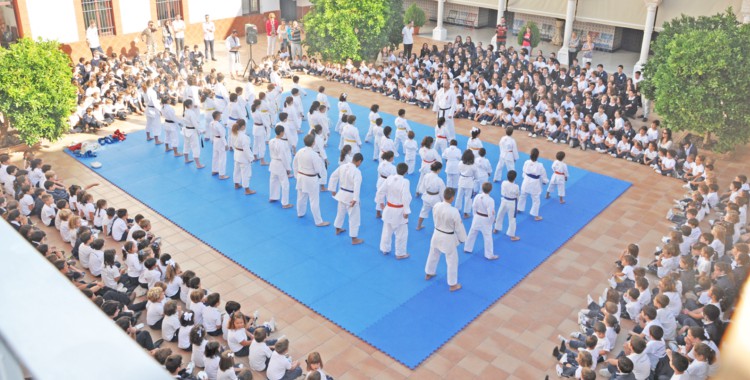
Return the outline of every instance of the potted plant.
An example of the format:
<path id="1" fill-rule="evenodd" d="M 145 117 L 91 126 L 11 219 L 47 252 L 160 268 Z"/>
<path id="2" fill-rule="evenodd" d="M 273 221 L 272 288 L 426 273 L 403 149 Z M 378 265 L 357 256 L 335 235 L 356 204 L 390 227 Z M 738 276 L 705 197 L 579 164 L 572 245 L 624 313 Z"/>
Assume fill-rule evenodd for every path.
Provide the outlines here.
<path id="1" fill-rule="evenodd" d="M 518 44 L 523 48 L 527 48 L 529 55 L 531 55 L 532 50 L 539 45 L 541 38 L 540 32 L 538 26 L 533 22 L 526 22 L 518 31 Z M 527 27 L 530 31 L 530 38 L 529 42 L 530 46 L 524 46 L 524 38 L 526 33 Z"/>
<path id="2" fill-rule="evenodd" d="M 420 27 L 422 27 L 426 22 L 426 16 L 424 11 L 413 2 L 406 10 L 404 14 L 404 24 L 407 24 L 412 21 L 414 22 L 414 33 L 419 34 Z"/>

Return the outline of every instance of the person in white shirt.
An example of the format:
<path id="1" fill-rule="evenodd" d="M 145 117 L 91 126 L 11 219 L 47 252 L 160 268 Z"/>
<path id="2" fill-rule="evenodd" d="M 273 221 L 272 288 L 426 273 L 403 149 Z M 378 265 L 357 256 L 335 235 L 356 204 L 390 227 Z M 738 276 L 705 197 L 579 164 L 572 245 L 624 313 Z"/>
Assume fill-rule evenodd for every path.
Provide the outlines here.
<path id="1" fill-rule="evenodd" d="M 569 175 L 567 165 L 563 161 L 566 153 L 561 151 L 556 154 L 556 161 L 553 162 L 552 166 L 553 174 L 550 180 L 545 199 L 549 199 L 551 191 L 555 188 L 557 189 L 557 193 L 561 204 L 565 203 L 564 199 L 565 195 L 565 186 Z"/>
<path id="2" fill-rule="evenodd" d="M 88 263 L 90 272 L 93 276 L 98 277 L 102 275 L 102 271 L 104 267 L 104 254 L 103 250 L 104 244 L 104 239 L 95 239 L 90 245 L 91 250 Z"/>
<path id="3" fill-rule="evenodd" d="M 346 214 L 349 216 L 349 234 L 353 245 L 361 244 L 365 241 L 358 238 L 358 234 L 360 225 L 360 195 L 362 176 L 359 167 L 363 161 L 363 157 L 361 153 L 356 153 L 353 157 L 351 163 L 343 164 L 336 169 L 331 176 L 328 186 L 338 203 L 337 213 L 334 223 L 336 236 L 344 231 L 343 224 Z"/>
<path id="4" fill-rule="evenodd" d="M 206 307 L 202 310 L 202 322 L 207 334 L 213 336 L 221 336 L 223 332 L 222 329 L 222 315 L 218 307 L 220 303 L 220 297 L 219 293 L 212 293 L 206 297 L 206 301 L 204 303 Z"/>
<path id="5" fill-rule="evenodd" d="M 180 319 L 181 308 L 175 300 L 170 300 L 165 303 L 163 308 L 164 316 L 162 324 L 162 338 L 164 341 L 177 342 L 178 338 L 178 334 L 177 333 L 181 326 Z"/>
<path id="6" fill-rule="evenodd" d="M 457 190 L 460 174 L 458 167 L 461 161 L 462 154 L 461 150 L 457 146 L 457 142 L 454 138 L 450 143 L 449 147 L 442 152 L 442 157 L 445 161 L 446 182 L 446 186 Z"/>
<path id="7" fill-rule="evenodd" d="M 445 254 L 447 267 L 447 280 L 450 291 L 457 291 L 462 287 L 458 280 L 458 261 L 457 246 L 465 241 L 467 237 L 464 225 L 458 210 L 452 206 L 455 196 L 455 191 L 451 188 L 445 188 L 443 195 L 444 201 L 434 206 L 433 210 L 433 214 L 435 229 L 431 239 L 429 253 L 425 267 L 425 279 L 429 280 L 435 276 L 437 266 L 441 253 Z"/>
<path id="8" fill-rule="evenodd" d="M 518 185 L 514 183 L 515 179 L 517 178 L 517 174 L 515 170 L 509 170 L 507 174 L 507 180 L 502 182 L 501 187 L 501 202 L 496 217 L 493 233 L 496 233 L 501 230 L 504 222 L 505 215 L 508 214 L 509 223 L 506 235 L 510 237 L 512 241 L 517 241 L 521 239 L 515 235 L 518 197 L 520 196 L 520 189 Z"/>
<path id="9" fill-rule="evenodd" d="M 260 372 L 265 371 L 268 367 L 273 351 L 269 345 L 272 346 L 277 342 L 274 340 L 266 340 L 268 334 L 266 330 L 261 328 L 259 328 L 254 330 L 253 335 L 253 339 L 249 347 L 249 365 L 252 370 Z"/>
<path id="10" fill-rule="evenodd" d="M 269 193 L 269 201 L 272 202 L 278 201 L 281 197 L 282 208 L 286 209 L 294 206 L 289 203 L 289 176 L 291 173 L 291 163 L 289 159 L 289 146 L 285 138 L 284 127 L 278 124 L 275 129 L 276 138 L 270 140 L 268 144 L 271 160 L 269 167 L 270 176 Z"/>
<path id="11" fill-rule="evenodd" d="M 647 344 L 645 339 L 644 339 L 639 336 L 634 336 L 623 345 L 623 354 L 632 361 L 633 367 L 632 372 L 636 380 L 645 380 L 650 377 L 651 372 L 650 363 L 648 357 L 644 352 Z M 618 359 L 616 358 L 612 358 L 607 360 L 606 359 L 607 367 L 600 371 L 603 377 L 613 377 L 617 371 Z"/>
<path id="12" fill-rule="evenodd" d="M 228 66 L 231 79 L 240 79 L 241 75 L 242 65 L 240 55 L 240 50 L 241 46 L 237 30 L 233 29 L 229 37 L 226 38 L 225 42 L 225 46 L 228 52 Z"/>
<path id="13" fill-rule="evenodd" d="M 146 318 L 146 322 L 149 327 L 154 330 L 161 330 L 164 316 L 164 308 L 165 298 L 162 289 L 159 287 L 152 287 L 147 293 Z"/>
<path id="14" fill-rule="evenodd" d="M 95 56 L 94 52 L 97 51 L 103 55 L 105 54 L 102 48 L 100 43 L 98 29 L 96 21 L 92 20 L 89 24 L 88 28 L 86 30 L 86 41 L 93 56 Z"/>
<path id="15" fill-rule="evenodd" d="M 491 232 L 495 216 L 495 202 L 489 194 L 492 189 L 492 184 L 486 181 L 481 185 L 482 193 L 477 195 L 474 199 L 472 208 L 474 212 L 474 216 L 472 222 L 464 248 L 464 253 L 472 253 L 475 242 L 478 234 L 481 233 L 484 241 L 484 255 L 487 260 L 495 260 L 500 257 L 494 254 L 492 234 Z"/>
<path id="16" fill-rule="evenodd" d="M 407 174 L 411 174 L 414 172 L 416 164 L 416 155 L 418 148 L 417 142 L 415 140 L 415 134 L 412 130 L 407 133 L 407 139 L 403 144 L 404 157 L 404 161 L 409 167 Z"/>
<path id="17" fill-rule="evenodd" d="M 360 153 L 360 148 L 362 144 L 358 129 L 354 125 L 357 116 L 349 114 L 347 118 L 348 119 L 347 123 L 341 123 L 341 139 L 339 145 L 340 150 L 346 145 L 350 145 L 352 154 Z"/>
<path id="18" fill-rule="evenodd" d="M 404 58 L 408 60 L 411 57 L 413 45 L 414 21 L 409 21 L 408 25 L 405 25 L 402 31 L 404 50 Z"/>
<path id="19" fill-rule="evenodd" d="M 314 151 L 312 147 L 315 142 L 315 136 L 308 134 L 303 139 L 305 146 L 295 156 L 292 163 L 293 171 L 297 181 L 297 214 L 300 218 L 306 215 L 308 199 L 310 202 L 310 208 L 316 226 L 323 227 L 330 225 L 330 222 L 324 221 L 321 216 L 320 209 L 320 188 L 319 179 L 324 175 L 326 170 L 324 162 L 320 155 Z"/>
<path id="20" fill-rule="evenodd" d="M 412 197 L 410 191 L 410 182 L 404 176 L 408 170 L 408 166 L 404 163 L 399 163 L 396 168 L 396 174 L 389 176 L 377 191 L 375 200 L 383 210 L 382 216 L 383 222 L 383 228 L 381 236 L 380 247 L 381 252 L 385 255 L 390 253 L 392 246 L 391 240 L 394 234 L 396 238 L 395 245 L 395 253 L 396 259 L 405 259 L 410 256 L 406 251 L 408 232 L 408 218 L 411 212 L 410 205 Z"/>
<path id="21" fill-rule="evenodd" d="M 268 380 L 289 380 L 299 378 L 302 374 L 302 370 L 297 361 L 292 361 L 290 357 L 287 355 L 289 347 L 289 341 L 286 339 L 280 339 L 275 345 L 275 351 L 271 354 L 266 373 Z"/>
<path id="22" fill-rule="evenodd" d="M 180 14 L 177 14 L 172 22 L 172 27 L 174 32 L 174 36 L 176 43 L 177 54 L 179 58 L 181 58 L 185 47 L 185 32 L 186 26 Z"/>
<path id="23" fill-rule="evenodd" d="M 147 79 L 143 84 L 145 95 L 145 102 L 147 107 L 146 112 L 146 133 L 147 141 L 155 140 L 156 145 L 161 145 L 160 137 L 162 132 L 161 115 L 162 105 L 157 93 L 154 88 L 154 83 L 151 79 Z"/>
<path id="24" fill-rule="evenodd" d="M 54 226 L 55 218 L 57 210 L 53 202 L 53 197 L 48 194 L 42 194 L 41 199 L 44 204 L 42 207 L 40 216 L 43 224 L 50 227 Z"/>
<path id="25" fill-rule="evenodd" d="M 539 155 L 539 149 L 533 148 L 530 154 L 530 159 L 524 163 L 523 172 L 523 182 L 521 186 L 521 192 L 517 207 L 518 212 L 523 212 L 525 208 L 527 196 L 531 196 L 532 202 L 532 206 L 529 213 L 537 222 L 543 219 L 539 216 L 540 196 L 542 189 L 542 185 L 548 183 L 547 175 L 545 169 L 541 163 L 537 162 Z"/>
<path id="26" fill-rule="evenodd" d="M 211 59 L 216 62 L 214 51 L 214 38 L 215 26 L 214 22 L 210 21 L 209 15 L 207 13 L 205 16 L 205 21 L 202 25 L 204 45 L 204 49 L 205 51 L 204 55 L 207 59 L 209 55 L 209 49 L 210 47 Z"/>
<path id="27" fill-rule="evenodd" d="M 493 181 L 496 182 L 500 181 L 502 177 L 503 167 L 505 167 L 508 171 L 515 170 L 515 161 L 519 159 L 518 147 L 515 140 L 512 136 L 514 128 L 511 126 L 506 128 L 506 136 L 502 137 L 498 143 L 500 150 L 500 156 L 496 167 Z"/>
<path id="28" fill-rule="evenodd" d="M 688 358 L 678 352 L 674 352 L 670 350 L 668 353 L 670 366 L 674 372 L 670 380 L 691 380 L 690 374 L 685 373 L 689 366 Z"/>
<path id="29" fill-rule="evenodd" d="M 398 117 L 396 118 L 394 123 L 396 128 L 395 139 L 395 151 L 398 151 L 399 147 L 403 145 L 407 139 L 408 133 L 411 129 L 405 116 L 406 111 L 403 109 L 398 109 Z"/>

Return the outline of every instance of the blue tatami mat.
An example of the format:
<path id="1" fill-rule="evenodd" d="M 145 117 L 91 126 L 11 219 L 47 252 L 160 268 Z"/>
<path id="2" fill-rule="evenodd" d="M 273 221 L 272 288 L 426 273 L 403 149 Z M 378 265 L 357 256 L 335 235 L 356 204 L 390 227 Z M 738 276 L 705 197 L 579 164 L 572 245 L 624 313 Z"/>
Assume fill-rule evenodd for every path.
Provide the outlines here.
<path id="1" fill-rule="evenodd" d="M 414 231 L 422 201 L 416 197 L 411 204 L 408 244 L 409 260 L 398 261 L 378 252 L 382 222 L 375 218 L 376 163 L 371 161 L 373 144 L 363 144 L 362 224 L 359 237 L 365 240 L 364 244 L 352 247 L 347 233 L 336 236 L 332 227 L 316 228 L 309 212 L 302 218 L 297 218 L 295 209 L 282 209 L 279 203 L 268 203 L 269 168 L 254 164 L 250 187 L 259 193 L 248 197 L 233 188 L 232 180 L 221 181 L 210 175 L 211 145 L 207 143 L 200 157 L 207 168 L 199 170 L 146 141 L 143 131 L 129 134 L 126 141 L 104 146 L 95 159 L 79 158 L 84 165 L 96 160 L 103 164 L 97 173 L 256 275 L 328 319 L 410 368 L 416 367 L 495 302 L 545 260 L 626 190 L 630 183 L 570 166 L 566 205 L 560 205 L 555 196 L 542 202 L 540 213 L 544 222 L 533 223 L 527 213 L 519 214 L 517 233 L 522 240 L 512 244 L 504 233 L 494 235 L 495 252 L 501 259 L 492 262 L 484 259 L 482 238 L 478 239 L 473 255 L 460 253 L 459 280 L 464 288 L 455 294 L 448 291 L 445 262 L 441 257 L 436 279 L 424 281 L 424 268 L 433 229 L 431 219 L 425 220 L 425 230 Z M 324 219 L 333 222 L 337 204 L 329 193 L 321 193 L 321 211 Z M 369 105 L 351 105 L 363 138 L 366 132 Z M 329 174 L 336 168 L 339 136 L 333 131 L 327 152 L 330 159 Z M 488 156 L 494 168 L 498 157 L 497 141 L 484 141 Z M 426 135 L 434 136 L 433 127 L 411 123 L 419 142 Z M 385 126 L 394 124 L 396 109 L 381 111 Z M 337 100 L 331 97 L 329 117 L 333 128 L 338 113 Z M 544 142 L 538 146 L 551 157 L 558 147 Z M 306 111 L 315 96 L 312 90 L 303 102 Z M 418 178 L 416 170 L 409 178 L 414 194 Z M 290 199 L 296 204 L 295 183 L 292 179 Z M 500 189 L 497 183 L 492 194 L 498 203 Z M 467 137 L 459 136 L 459 147 L 465 149 Z M 227 173 L 231 174 L 233 161 L 229 152 Z M 521 154 L 518 171 L 529 155 Z M 551 161 L 541 159 L 549 174 Z M 407 115 L 414 107 L 406 107 Z M 303 132 L 309 128 L 305 120 Z M 403 155 L 395 161 L 403 162 Z M 468 232 L 470 219 L 465 224 Z"/>

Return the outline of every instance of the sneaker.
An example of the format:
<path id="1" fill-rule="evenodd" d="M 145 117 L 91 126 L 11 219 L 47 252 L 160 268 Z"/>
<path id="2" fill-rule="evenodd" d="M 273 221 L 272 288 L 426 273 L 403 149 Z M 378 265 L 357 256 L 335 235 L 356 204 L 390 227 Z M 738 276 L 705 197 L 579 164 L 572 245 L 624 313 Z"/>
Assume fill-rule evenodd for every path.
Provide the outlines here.
<path id="1" fill-rule="evenodd" d="M 663 236 L 661 240 L 664 244 L 669 244 L 669 243 L 671 239 L 669 237 L 665 236 Z"/>
<path id="2" fill-rule="evenodd" d="M 555 139 L 554 138 L 553 143 L 558 144 L 559 142 L 559 140 L 557 139 Z"/>
<path id="3" fill-rule="evenodd" d="M 617 284 L 614 278 L 612 277 L 610 278 L 609 278 L 608 282 L 611 288 L 616 288 Z"/>
<path id="4" fill-rule="evenodd" d="M 570 335 L 571 338 L 576 339 L 581 339 L 582 335 L 581 333 L 577 332 L 571 332 Z"/>
<path id="5" fill-rule="evenodd" d="M 553 141 L 552 137 L 547 137 L 547 141 Z"/>
<path id="6" fill-rule="evenodd" d="M 631 157 L 629 157 L 625 160 L 630 161 L 632 162 L 633 160 L 633 158 Z"/>
<path id="7" fill-rule="evenodd" d="M 615 157 L 618 155 L 615 153 L 610 153 L 610 156 Z"/>
<path id="8" fill-rule="evenodd" d="M 600 148 L 596 148 L 595 151 L 597 152 L 602 153 L 602 149 Z"/>
<path id="9" fill-rule="evenodd" d="M 612 376 L 608 369 L 604 368 L 600 370 L 599 371 L 599 375 L 605 378 L 609 378 Z"/>
<path id="10" fill-rule="evenodd" d="M 487 121 L 484 120 L 480 122 L 480 125 L 485 126 L 487 125 Z"/>
<path id="11" fill-rule="evenodd" d="M 687 190 L 692 190 L 690 184 L 686 184 L 681 187 Z"/>
<path id="12" fill-rule="evenodd" d="M 559 364 L 557 364 L 556 367 L 556 372 L 558 376 L 562 376 L 563 372 L 563 369 L 561 365 Z"/>
<path id="13" fill-rule="evenodd" d="M 258 320 L 259 316 L 259 310 L 255 310 L 253 314 L 253 318 L 254 318 L 253 324 Z"/>
<path id="14" fill-rule="evenodd" d="M 537 136 L 536 132 L 535 134 L 534 132 L 531 137 L 536 138 Z"/>
<path id="15" fill-rule="evenodd" d="M 276 331 L 276 322 L 274 317 L 273 316 L 269 322 L 268 321 L 270 331 L 272 332 Z"/>
<path id="16" fill-rule="evenodd" d="M 195 367 L 195 363 L 192 361 L 190 362 L 189 362 L 185 369 L 188 374 L 191 374 L 193 371 Z"/>
<path id="17" fill-rule="evenodd" d="M 666 217 L 667 220 L 671 220 L 674 215 L 672 211 L 672 209 L 670 209 L 667 214 Z"/>
<path id="18" fill-rule="evenodd" d="M 558 335 L 558 339 L 562 342 L 565 342 L 566 340 L 566 338 L 561 335 Z"/>
<path id="19" fill-rule="evenodd" d="M 589 304 L 593 303 L 593 298 L 589 295 L 591 294 L 587 295 L 587 305 L 591 305 Z M 588 309 L 585 310 L 588 311 Z"/>
<path id="20" fill-rule="evenodd" d="M 532 134 L 531 132 L 527 134 L 529 135 L 527 136 L 532 137 L 533 133 Z"/>
<path id="21" fill-rule="evenodd" d="M 586 145 L 582 145 L 581 148 L 582 151 L 586 151 L 587 150 L 587 146 Z"/>

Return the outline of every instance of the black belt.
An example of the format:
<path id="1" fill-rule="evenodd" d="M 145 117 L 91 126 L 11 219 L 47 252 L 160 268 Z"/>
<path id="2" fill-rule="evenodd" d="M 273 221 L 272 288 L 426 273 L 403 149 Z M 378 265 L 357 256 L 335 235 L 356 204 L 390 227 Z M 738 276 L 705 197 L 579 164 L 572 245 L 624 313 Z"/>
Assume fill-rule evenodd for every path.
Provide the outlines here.
<path id="1" fill-rule="evenodd" d="M 450 232 L 443 231 L 437 228 L 435 228 L 435 230 L 441 232 L 445 234 L 452 234 L 456 233 L 454 231 Z"/>
<path id="2" fill-rule="evenodd" d="M 301 172 L 297 172 L 300 174 L 310 177 L 315 177 L 318 175 L 314 174 L 308 174 Z"/>
<path id="3" fill-rule="evenodd" d="M 240 148 L 235 148 L 237 147 L 233 148 L 238 151 L 244 151 L 244 149 Z"/>
<path id="4" fill-rule="evenodd" d="M 340 190 L 351 193 L 353 193 L 353 190 L 345 189 L 347 188 L 340 187 Z"/>
<path id="5" fill-rule="evenodd" d="M 168 123 L 174 123 L 174 121 L 166 119 L 165 118 L 165 122 Z"/>
<path id="6" fill-rule="evenodd" d="M 429 195 L 437 195 L 440 193 L 438 192 L 433 192 L 427 191 L 425 192 Z"/>
<path id="7" fill-rule="evenodd" d="M 477 215 L 485 217 L 488 217 L 488 214 L 480 213 L 482 212 L 475 211 Z"/>
<path id="8" fill-rule="evenodd" d="M 148 105 L 149 108 L 154 108 L 156 107 L 152 105 Z"/>
<path id="9" fill-rule="evenodd" d="M 215 136 L 215 138 L 218 138 L 219 139 L 223 137 L 219 136 Z"/>
<path id="10" fill-rule="evenodd" d="M 194 127 L 187 127 L 187 126 L 184 128 L 189 129 L 197 129 Z"/>
<path id="11" fill-rule="evenodd" d="M 380 176 L 381 178 L 385 179 L 389 178 L 387 176 L 381 175 Z"/>
<path id="12" fill-rule="evenodd" d="M 261 124 L 255 123 L 254 123 L 254 125 L 263 126 L 262 122 Z"/>

